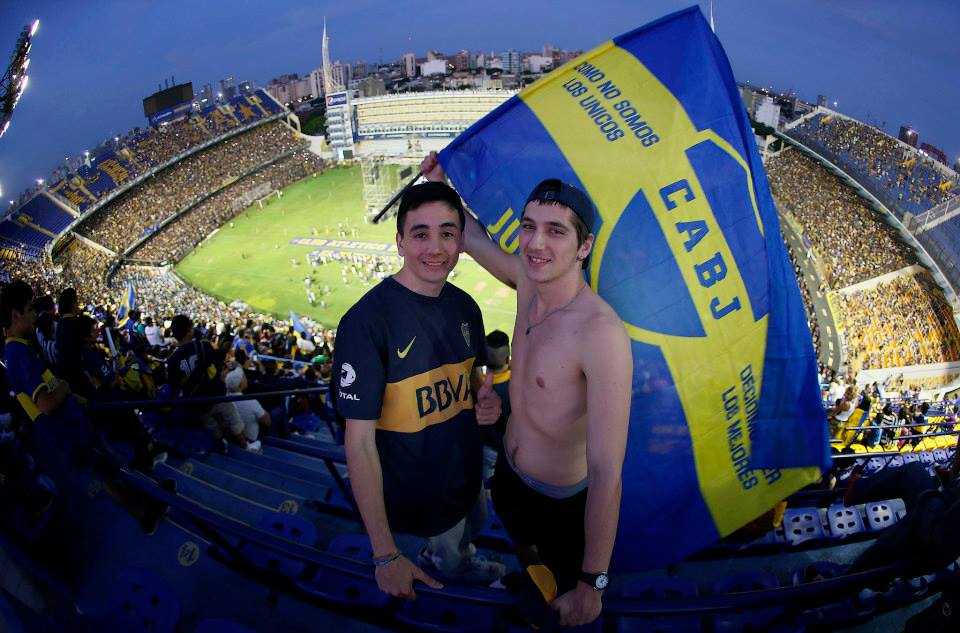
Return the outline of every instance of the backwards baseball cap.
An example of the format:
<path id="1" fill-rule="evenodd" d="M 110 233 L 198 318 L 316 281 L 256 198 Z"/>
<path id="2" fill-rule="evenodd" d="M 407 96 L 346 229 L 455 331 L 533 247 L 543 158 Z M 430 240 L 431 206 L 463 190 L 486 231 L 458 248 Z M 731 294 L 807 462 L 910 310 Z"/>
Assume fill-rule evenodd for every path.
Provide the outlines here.
<path id="1" fill-rule="evenodd" d="M 596 209 L 588 196 L 580 189 L 555 178 L 551 178 L 541 182 L 533 189 L 524 206 L 533 201 L 559 203 L 571 209 L 586 226 L 590 234 L 595 232 L 594 224 L 597 217 Z"/>

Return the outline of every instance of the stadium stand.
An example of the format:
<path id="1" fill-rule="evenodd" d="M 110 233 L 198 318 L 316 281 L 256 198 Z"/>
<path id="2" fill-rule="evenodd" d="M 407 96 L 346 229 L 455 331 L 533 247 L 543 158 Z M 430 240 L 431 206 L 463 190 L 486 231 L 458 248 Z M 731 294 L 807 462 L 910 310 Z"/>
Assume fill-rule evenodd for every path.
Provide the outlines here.
<path id="1" fill-rule="evenodd" d="M 81 470 L 57 482 L 56 496 L 39 529 L 22 529 L 9 512 L 2 516 L 3 533 L 44 543 L 45 559 L 58 561 L 54 579 L 44 570 L 44 583 L 64 591 L 60 599 L 76 608 L 56 613 L 61 631 L 67 623 L 82 630 L 114 624 L 117 630 L 134 630 L 133 621 L 152 630 L 206 630 L 213 618 L 258 630 L 308 630 L 318 621 L 356 627 L 365 618 L 371 631 L 398 625 L 460 633 L 491 632 L 524 622 L 503 589 L 449 585 L 442 591 L 421 589 L 417 603 L 396 604 L 377 591 L 368 562 L 370 551 L 351 500 L 339 428 L 323 396 L 327 384 L 312 365 L 303 370 L 279 370 L 244 353 L 243 365 L 256 389 L 272 392 L 286 385 L 312 386 L 296 395 L 259 397 L 275 421 L 287 420 L 287 433 L 277 425 L 261 431 L 262 449 L 256 453 L 231 446 L 224 452 L 193 424 L 194 415 L 181 399 L 171 412 L 140 403 L 139 421 L 170 457 L 145 473 L 123 470 L 114 484 L 125 486 L 133 497 L 158 501 L 170 508 L 150 536 L 138 520 L 114 501 L 97 477 Z M 844 488 L 804 491 L 791 498 L 781 520 L 731 538 L 658 575 L 623 576 L 605 601 L 605 624 L 617 630 L 758 630 L 783 617 L 793 630 L 840 630 L 935 596 L 944 584 L 957 580 L 957 567 L 936 559 L 922 576 L 910 575 L 901 566 L 851 577 L 845 567 L 878 539 L 922 510 L 887 497 L 844 506 Z M 207 300 L 175 286 L 171 278 L 126 268 L 119 276 L 144 292 L 168 297 L 156 313 L 185 312 Z M 252 341 L 258 353 L 283 355 L 290 338 L 256 322 Z M 481 543 L 484 552 L 517 567 L 496 517 Z M 902 453 L 877 452 L 860 464 L 866 477 L 910 463 Z M 226 332 L 202 323 L 198 334 L 229 350 L 227 363 L 240 357 Z M 949 464 L 950 446 L 916 452 L 917 459 L 932 467 Z M 858 452 L 851 448 L 852 458 L 838 462 L 837 477 L 852 479 Z M 410 556 L 416 556 L 419 540 L 400 536 L 397 545 Z M 75 548 L 76 542 L 94 542 L 107 538 L 118 547 Z M 242 331 L 244 314 L 220 314 Z M 215 595 L 223 586 L 230 586 L 229 609 Z M 116 339 L 124 345 L 140 336 L 134 330 Z M 265 590 L 275 597 L 270 607 L 263 600 Z M 4 536 L 3 550 L 18 551 Z M 155 370 L 160 362 L 146 358 Z M 121 393 L 133 393 L 124 382 Z"/>
<path id="2" fill-rule="evenodd" d="M 297 148 L 301 144 L 292 131 L 281 122 L 271 122 L 227 139 L 203 151 L 189 156 L 162 171 L 154 178 L 128 191 L 118 198 L 109 202 L 77 227 L 77 232 L 119 253 L 123 252 L 137 240 L 154 231 L 159 224 L 214 192 L 232 183 L 255 168 Z"/>
<path id="3" fill-rule="evenodd" d="M 840 324 L 848 334 L 847 340 L 852 370 L 855 375 L 861 369 L 895 367 L 951 361 L 960 358 L 960 334 L 948 303 L 928 272 L 898 277 L 873 289 L 835 295 Z"/>
<path id="4" fill-rule="evenodd" d="M 322 165 L 320 159 L 310 152 L 301 149 L 295 151 L 280 159 L 247 175 L 240 181 L 222 188 L 201 203 L 177 215 L 156 234 L 151 236 L 129 253 L 131 258 L 159 263 L 178 261 L 226 221 L 248 207 L 257 199 L 274 190 L 281 189 L 291 183 L 319 170 Z"/>
<path id="5" fill-rule="evenodd" d="M 385 95 L 354 100 L 353 105 L 357 114 L 358 136 L 360 140 L 406 139 L 413 135 L 424 137 L 454 137 L 517 93 L 510 91 L 465 91 L 452 91 L 417 92 Z"/>
<path id="6" fill-rule="evenodd" d="M 772 191 L 781 212 L 789 213 L 799 221 L 825 269 L 828 285 L 834 289 L 840 289 L 915 264 L 917 259 L 910 250 L 898 237 L 893 229 L 887 225 L 854 192 L 812 159 L 796 151 L 785 151 L 769 161 L 766 165 Z"/>
<path id="7" fill-rule="evenodd" d="M 255 126 L 260 122 L 282 113 L 282 109 L 260 90 L 252 94 L 239 96 L 222 105 L 210 106 L 186 118 L 172 121 L 144 131 L 137 129 L 97 150 L 74 171 L 50 184 L 49 191 L 57 195 L 82 212 L 87 210 L 122 185 L 149 171 L 179 157 L 184 153 L 234 130 Z"/>
<path id="8" fill-rule="evenodd" d="M 19 218 L 51 233 L 59 234 L 76 218 L 43 194 L 40 194 L 35 196 L 17 210 L 12 216 L 15 220 Z"/>
<path id="9" fill-rule="evenodd" d="M 129 166 L 127 185 L 168 160 L 173 163 L 111 200 L 118 190 L 97 189 L 95 211 L 62 240 L 51 262 L 26 261 L 38 248 L 4 233 L 4 224 L 46 234 L 8 219 L 0 224 L 0 238 L 12 245 L 2 267 L 8 278 L 25 279 L 39 294 L 54 297 L 71 286 L 98 327 L 97 351 L 117 359 L 109 397 L 85 410 L 127 465 L 108 474 L 79 468 L 47 485 L 44 459 L 36 459 L 27 494 L 9 495 L 8 478 L 0 482 L 0 566 L 28 576 L 48 603 L 65 606 L 36 613 L 0 592 L 0 630 L 15 617 L 40 618 L 49 630 L 314 631 L 318 622 L 336 629 L 417 629 L 448 633 L 486 633 L 521 629 L 525 619 L 504 589 L 447 585 L 443 591 L 420 589 L 416 603 L 397 603 L 378 591 L 369 562 L 371 552 L 351 497 L 342 444 L 343 432 L 329 404 L 330 364 L 336 333 L 303 318 L 314 350 L 305 354 L 289 321 L 220 301 L 184 284 L 165 267 L 144 264 L 173 263 L 257 198 L 321 169 L 323 165 L 278 121 L 246 129 L 246 114 L 217 109 L 167 126 L 162 140 L 152 132 L 133 132 L 112 155 Z M 944 407 L 934 406 L 913 427 L 906 422 L 875 444 L 867 440 L 873 413 L 885 403 L 877 394 L 839 433 L 834 470 L 819 484 L 790 497 L 783 509 L 658 575 L 624 575 L 607 594 L 603 621 L 594 630 L 638 631 L 879 630 L 872 619 L 893 613 L 899 623 L 960 581 L 960 569 L 943 547 L 916 568 L 900 564 L 853 575 L 848 568 L 863 552 L 905 525 L 915 530 L 927 510 L 888 496 L 844 505 L 845 483 L 919 462 L 936 474 L 951 464 L 957 444 Z M 799 152 L 784 152 L 767 166 L 780 209 L 796 218 L 824 263 L 830 287 L 838 290 L 916 264 L 916 259 L 855 195 Z M 861 333 L 850 342 L 863 366 L 956 359 L 960 337 L 928 274 L 903 275 L 873 289 L 839 295 L 848 330 Z M 172 342 L 171 321 L 177 313 L 192 316 L 198 336 L 223 353 L 219 376 L 242 371 L 250 384 L 245 394 L 270 415 L 270 424 L 256 427 L 259 451 L 223 444 L 198 426 L 200 414 L 163 377 Z M 131 467 L 132 447 L 101 422 L 128 410 L 168 461 L 149 467 Z M 496 516 L 478 541 L 482 554 L 519 568 Z M 31 214 L 26 203 L 17 215 L 54 233 L 62 219 L 44 205 Z M 123 287 L 135 288 L 137 312 L 124 327 L 115 324 Z M 911 394 L 891 403 L 909 420 L 918 413 Z M 354 254 L 346 265 L 377 272 L 380 261 Z M 417 556 L 420 540 L 401 536 L 397 544 L 410 558 Z M 6 412 L 23 421 L 17 402 L 6 401 Z M 77 543 L 109 543 L 112 547 L 76 547 Z M 811 288 L 800 286 L 811 312 Z M 905 546 L 904 564 L 916 558 Z"/>
<path id="10" fill-rule="evenodd" d="M 844 170 L 900 216 L 925 212 L 957 194 L 956 174 L 909 146 L 870 126 L 835 113 L 818 113 L 787 133 L 816 151 Z"/>

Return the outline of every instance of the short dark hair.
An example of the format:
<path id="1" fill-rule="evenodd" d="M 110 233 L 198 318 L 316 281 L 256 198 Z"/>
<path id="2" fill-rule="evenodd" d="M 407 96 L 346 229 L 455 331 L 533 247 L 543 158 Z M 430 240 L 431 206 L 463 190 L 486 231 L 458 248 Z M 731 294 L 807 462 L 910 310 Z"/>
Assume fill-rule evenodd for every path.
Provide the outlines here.
<path id="1" fill-rule="evenodd" d="M 460 230 L 463 231 L 465 224 L 465 211 L 460 197 L 454 189 L 445 183 L 429 181 L 411 187 L 401 198 L 397 215 L 397 234 L 403 235 L 404 222 L 408 213 L 427 203 L 436 201 L 445 202 L 457 213 L 458 217 Z"/>
<path id="2" fill-rule="evenodd" d="M 90 329 L 96 322 L 93 318 L 86 314 L 82 314 L 77 317 L 77 319 L 75 331 L 80 338 L 81 342 L 89 333 Z"/>
<path id="3" fill-rule="evenodd" d="M 60 313 L 71 312 L 77 307 L 78 301 L 77 293 L 75 289 L 70 287 L 63 290 L 60 294 L 58 300 L 58 310 Z"/>
<path id="4" fill-rule="evenodd" d="M 55 306 L 53 299 L 50 295 L 42 295 L 34 298 L 34 305 L 35 309 L 38 313 L 52 312 Z"/>
<path id="5" fill-rule="evenodd" d="M 182 314 L 178 314 L 172 319 L 171 326 L 171 332 L 173 337 L 179 342 L 186 336 L 193 324 L 191 318 Z"/>
<path id="6" fill-rule="evenodd" d="M 487 356 L 487 365 L 494 369 L 499 369 L 506 366 L 510 355 L 509 338 L 507 334 L 499 330 L 494 330 L 488 334 L 486 338 Z"/>
<path id="7" fill-rule="evenodd" d="M 545 205 L 560 206 L 566 208 L 570 211 L 570 217 L 577 236 L 577 248 L 581 247 L 592 232 L 592 227 L 588 225 L 584 218 L 589 218 L 591 225 L 595 222 L 596 212 L 589 198 L 577 188 L 563 182 L 558 179 L 547 179 L 537 185 L 526 201 L 521 218 L 524 217 L 526 206 L 533 201 Z M 582 261 L 582 268 L 586 269 L 590 259 L 590 254 Z"/>
<path id="8" fill-rule="evenodd" d="M 0 326 L 5 327 L 10 327 L 12 323 L 12 311 L 25 312 L 28 304 L 33 300 L 33 290 L 27 283 L 18 279 L 16 279 L 3 286 L 0 292 Z"/>

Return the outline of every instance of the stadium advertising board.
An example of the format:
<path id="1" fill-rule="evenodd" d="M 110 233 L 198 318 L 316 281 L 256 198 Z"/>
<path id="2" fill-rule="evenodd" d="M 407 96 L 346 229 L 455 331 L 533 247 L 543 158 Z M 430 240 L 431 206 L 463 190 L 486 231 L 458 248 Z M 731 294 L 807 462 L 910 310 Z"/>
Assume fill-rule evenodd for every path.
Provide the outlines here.
<path id="1" fill-rule="evenodd" d="M 188 114 L 192 108 L 192 102 L 184 102 L 157 112 L 149 116 L 149 121 L 151 126 L 157 126 L 161 124 L 175 119 Z"/>
<path id="2" fill-rule="evenodd" d="M 326 96 L 326 105 L 328 108 L 344 106 L 348 105 L 348 93 L 344 91 L 345 92 L 332 93 Z"/>

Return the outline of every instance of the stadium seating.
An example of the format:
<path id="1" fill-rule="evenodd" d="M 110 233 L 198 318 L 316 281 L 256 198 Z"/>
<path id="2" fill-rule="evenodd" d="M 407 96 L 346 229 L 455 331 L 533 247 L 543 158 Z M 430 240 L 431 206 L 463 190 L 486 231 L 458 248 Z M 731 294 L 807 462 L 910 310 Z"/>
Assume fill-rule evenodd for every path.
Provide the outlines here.
<path id="1" fill-rule="evenodd" d="M 837 115 L 817 114 L 787 133 L 838 165 L 901 217 L 905 214 L 917 215 L 929 210 L 956 194 L 957 184 L 944 168 L 937 167 L 931 159 L 871 126 Z"/>
<path id="2" fill-rule="evenodd" d="M 21 217 L 34 224 L 53 233 L 59 234 L 75 219 L 73 215 L 69 214 L 45 195 L 37 195 L 19 208 L 14 217 Z"/>

